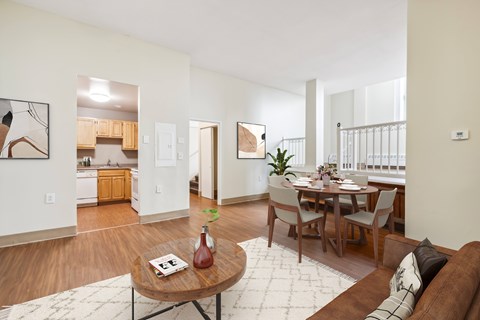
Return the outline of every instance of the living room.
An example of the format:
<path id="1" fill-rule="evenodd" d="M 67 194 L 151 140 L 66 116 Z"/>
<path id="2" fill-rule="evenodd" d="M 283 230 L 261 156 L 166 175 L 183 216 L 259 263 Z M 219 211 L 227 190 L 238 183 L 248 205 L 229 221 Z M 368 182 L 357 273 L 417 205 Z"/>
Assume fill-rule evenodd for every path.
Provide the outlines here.
<path id="1" fill-rule="evenodd" d="M 75 83 L 78 73 L 139 85 L 140 89 L 140 136 L 154 137 L 154 121 L 176 124 L 177 137 L 188 137 L 189 119 L 217 121 L 222 124 L 223 142 L 218 151 L 224 156 L 220 198 L 229 199 L 265 193 L 267 188 L 266 163 L 259 161 L 236 161 L 235 125 L 238 120 L 268 125 L 269 150 L 273 150 L 274 141 L 282 138 L 282 127 L 270 115 L 277 112 L 287 116 L 291 136 L 304 135 L 305 96 L 242 80 L 207 69 L 195 67 L 189 55 L 134 38 L 8 1 L 1 1 L 0 38 L 7 46 L 1 53 L 0 97 L 50 103 L 50 160 L 2 160 L 0 191 L 2 202 L 0 236 L 7 245 L 52 238 L 65 237 L 65 243 L 76 242 L 75 170 L 76 153 L 73 147 L 76 135 Z M 475 134 L 479 119 L 477 79 L 479 45 L 476 33 L 478 22 L 472 15 L 480 9 L 475 1 L 456 1 L 426 2 L 408 1 L 407 56 L 408 121 L 407 144 L 408 158 L 405 237 L 420 240 L 428 237 L 433 243 L 456 250 L 467 242 L 478 239 L 475 193 L 476 179 L 472 173 L 478 160 L 478 138 Z M 154 163 L 154 144 L 141 144 L 138 154 L 142 174 L 139 187 L 143 198 L 140 218 L 142 223 L 188 216 L 195 222 L 188 191 L 188 162 L 179 160 L 174 168 L 157 168 Z M 470 129 L 470 139 L 463 141 L 450 141 L 450 131 L 459 129 Z M 44 194 L 56 192 L 56 204 L 44 204 Z M 254 93 L 259 97 L 268 97 L 263 103 L 253 102 L 244 92 Z M 106 273 L 105 278 L 116 276 L 126 269 L 114 267 Z M 99 280 L 96 275 L 85 273 L 85 284 Z M 168 182 L 161 195 L 156 193 L 154 186 Z M 187 153 L 188 145 L 179 144 L 177 151 Z M 173 227 L 176 220 L 165 222 L 167 227 Z M 79 259 L 72 252 L 71 259 Z M 2 272 L 2 280 L 9 276 Z M 258 175 L 264 179 L 258 183 Z"/>

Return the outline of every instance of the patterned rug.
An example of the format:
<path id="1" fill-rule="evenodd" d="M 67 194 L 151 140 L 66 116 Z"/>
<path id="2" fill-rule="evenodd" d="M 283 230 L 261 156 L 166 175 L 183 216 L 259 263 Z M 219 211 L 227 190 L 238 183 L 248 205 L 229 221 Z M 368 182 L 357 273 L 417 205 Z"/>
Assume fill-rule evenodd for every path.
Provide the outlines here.
<path id="1" fill-rule="evenodd" d="M 274 243 L 269 249 L 265 238 L 258 238 L 240 243 L 247 253 L 247 269 L 243 279 L 222 294 L 222 319 L 228 320 L 279 319 L 291 320 L 307 318 L 353 284 L 355 280 L 337 271 L 304 256 L 301 264 L 297 262 L 297 252 Z M 34 320 L 79 319 L 131 319 L 131 297 L 130 274 L 124 275 L 48 296 L 17 305 L 3 312 L 7 319 L 30 319 Z M 187 320 L 203 319 L 193 304 L 189 303 L 158 316 L 152 319 Z M 143 297 L 135 292 L 135 319 L 164 308 L 173 304 L 160 302 Z M 215 297 L 199 300 L 200 304 L 211 318 L 215 320 Z"/>

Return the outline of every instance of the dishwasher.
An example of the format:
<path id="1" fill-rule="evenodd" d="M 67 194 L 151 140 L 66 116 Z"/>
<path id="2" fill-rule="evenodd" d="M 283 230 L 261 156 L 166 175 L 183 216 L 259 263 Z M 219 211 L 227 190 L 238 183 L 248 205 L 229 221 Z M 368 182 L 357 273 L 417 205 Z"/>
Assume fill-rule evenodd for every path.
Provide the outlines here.
<path id="1" fill-rule="evenodd" d="M 94 206 L 98 205 L 97 190 L 97 170 L 77 170 L 77 207 L 84 206 Z"/>

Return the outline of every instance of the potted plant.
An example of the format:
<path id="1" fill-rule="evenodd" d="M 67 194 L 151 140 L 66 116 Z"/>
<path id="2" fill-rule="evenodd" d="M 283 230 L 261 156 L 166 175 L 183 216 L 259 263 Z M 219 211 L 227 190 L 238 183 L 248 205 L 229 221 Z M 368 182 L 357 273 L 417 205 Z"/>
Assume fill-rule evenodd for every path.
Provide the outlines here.
<path id="1" fill-rule="evenodd" d="M 273 169 L 269 174 L 270 176 L 274 174 L 281 176 L 282 175 L 292 175 L 296 177 L 296 175 L 292 172 L 286 170 L 292 167 L 288 165 L 288 161 L 295 155 L 292 155 L 286 156 L 287 151 L 285 148 L 282 152 L 280 148 L 277 148 L 277 156 L 273 156 L 270 152 L 266 153 L 272 158 L 272 162 L 268 163 L 268 165 L 273 167 Z"/>
<path id="2" fill-rule="evenodd" d="M 201 211 L 202 213 L 206 215 L 205 221 L 203 225 L 202 226 L 202 233 L 206 233 L 206 239 L 207 245 L 212 253 L 216 252 L 216 247 L 214 238 L 210 235 L 209 231 L 208 224 L 214 222 L 218 220 L 220 216 L 218 209 L 214 208 L 209 208 Z M 200 238 L 198 238 L 194 246 L 194 251 L 195 253 L 198 249 L 200 245 Z"/>

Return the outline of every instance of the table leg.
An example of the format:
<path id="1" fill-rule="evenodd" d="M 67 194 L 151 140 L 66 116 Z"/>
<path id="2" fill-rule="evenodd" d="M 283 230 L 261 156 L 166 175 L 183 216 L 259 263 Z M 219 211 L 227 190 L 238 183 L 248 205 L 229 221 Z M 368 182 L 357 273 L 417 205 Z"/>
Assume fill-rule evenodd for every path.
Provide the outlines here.
<path id="1" fill-rule="evenodd" d="M 134 320 L 134 291 L 133 286 L 131 290 L 132 290 L 132 320 Z"/>
<path id="2" fill-rule="evenodd" d="M 221 293 L 218 293 L 216 296 L 216 320 L 221 320 Z"/>
<path id="3" fill-rule="evenodd" d="M 335 238 L 330 238 L 329 241 L 334 249 L 336 250 L 338 256 L 341 257 L 343 256 L 342 248 L 343 248 L 341 240 L 340 223 L 340 212 L 339 195 L 337 194 L 333 194 L 334 215 L 335 223 Z"/>

